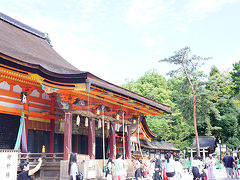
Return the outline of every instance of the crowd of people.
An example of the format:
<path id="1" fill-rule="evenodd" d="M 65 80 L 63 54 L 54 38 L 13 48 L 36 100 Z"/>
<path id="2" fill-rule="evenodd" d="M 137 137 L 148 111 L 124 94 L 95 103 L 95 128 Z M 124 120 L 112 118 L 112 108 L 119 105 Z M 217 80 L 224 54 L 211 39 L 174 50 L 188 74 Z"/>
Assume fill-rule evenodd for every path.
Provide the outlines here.
<path id="1" fill-rule="evenodd" d="M 182 165 L 178 156 L 174 158 L 172 156 L 169 152 L 164 155 L 164 159 L 161 159 L 159 154 L 155 154 L 155 157 L 151 158 L 150 156 L 146 159 L 144 161 L 137 159 L 132 160 L 134 165 L 133 171 L 136 180 L 148 179 L 149 180 L 184 180 L 184 170 Z M 216 180 L 216 173 L 217 159 L 215 153 L 206 158 L 205 162 L 202 161 L 202 158 L 196 155 L 193 160 L 191 164 L 191 172 L 193 176 L 193 180 Z M 109 159 L 107 163 L 103 169 L 105 179 L 110 180 L 121 180 L 126 179 L 126 162 L 123 158 L 122 154 L 118 153 L 115 160 Z M 239 161 L 237 157 L 233 157 L 227 152 L 225 156 L 222 161 L 225 168 L 228 179 L 239 179 L 239 174 L 238 167 Z M 79 170 L 77 163 L 77 153 L 71 153 L 70 155 L 68 171 L 71 180 L 83 180 L 83 174 Z M 29 165 L 26 161 L 22 161 L 20 164 L 21 171 L 18 176 L 18 180 L 24 180 L 30 179 L 31 174 L 32 175 L 40 169 L 43 160 L 39 157 L 39 162 L 37 166 L 30 170 Z"/>
<path id="2" fill-rule="evenodd" d="M 133 168 L 135 179 L 138 180 L 146 179 L 153 180 L 164 180 L 168 178 L 168 180 L 181 180 L 183 177 L 183 167 L 181 163 L 179 162 L 179 158 L 175 158 L 175 160 L 172 158 L 170 153 L 166 153 L 165 156 L 164 161 L 161 159 L 159 154 L 156 154 L 154 158 L 150 158 L 150 155 L 144 162 L 141 160 L 137 159 L 133 160 L 134 168 Z M 122 158 L 122 154 L 118 154 L 116 159 L 113 163 L 113 160 L 109 159 L 104 169 L 105 174 L 105 178 L 109 180 L 120 180 L 125 179 L 126 173 L 126 166 L 125 162 Z"/>

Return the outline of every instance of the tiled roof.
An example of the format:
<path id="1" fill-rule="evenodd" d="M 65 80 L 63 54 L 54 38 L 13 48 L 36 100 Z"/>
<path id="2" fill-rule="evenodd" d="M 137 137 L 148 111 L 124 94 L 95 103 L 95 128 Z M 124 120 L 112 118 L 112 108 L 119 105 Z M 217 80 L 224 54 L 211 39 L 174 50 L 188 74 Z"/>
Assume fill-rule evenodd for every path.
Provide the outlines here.
<path id="1" fill-rule="evenodd" d="M 200 148 L 210 148 L 214 149 L 216 146 L 216 139 L 215 137 L 203 136 L 199 136 L 199 144 Z M 196 141 L 194 137 L 194 140 L 192 148 L 196 148 Z"/>
<path id="2" fill-rule="evenodd" d="M 164 142 L 152 141 L 153 142 L 145 141 L 141 141 L 141 147 L 148 149 L 163 150 L 176 151 L 180 151 L 180 149 L 176 148 L 173 143 Z"/>
<path id="3" fill-rule="evenodd" d="M 55 51 L 50 44 L 50 41 L 46 34 L 41 32 L 22 23 L 0 12 L 0 53 L 8 57 L 15 63 L 31 67 L 37 68 L 37 66 L 41 67 L 49 71 L 54 73 L 65 74 L 78 74 L 82 72 L 79 70 L 64 59 Z"/>

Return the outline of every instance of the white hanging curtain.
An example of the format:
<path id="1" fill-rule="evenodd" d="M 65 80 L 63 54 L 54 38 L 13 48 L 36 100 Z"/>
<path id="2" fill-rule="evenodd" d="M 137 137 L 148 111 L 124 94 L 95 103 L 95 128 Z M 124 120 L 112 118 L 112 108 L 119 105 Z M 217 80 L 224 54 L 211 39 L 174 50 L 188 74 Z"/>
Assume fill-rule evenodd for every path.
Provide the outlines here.
<path id="1" fill-rule="evenodd" d="M 85 127 L 88 127 L 88 117 L 86 117 L 85 120 Z"/>
<path id="2" fill-rule="evenodd" d="M 101 127 L 101 123 L 102 123 L 100 119 L 98 121 L 98 129 L 102 128 Z"/>
<path id="3" fill-rule="evenodd" d="M 80 124 L 80 119 L 79 115 L 77 115 L 76 124 L 78 127 Z"/>

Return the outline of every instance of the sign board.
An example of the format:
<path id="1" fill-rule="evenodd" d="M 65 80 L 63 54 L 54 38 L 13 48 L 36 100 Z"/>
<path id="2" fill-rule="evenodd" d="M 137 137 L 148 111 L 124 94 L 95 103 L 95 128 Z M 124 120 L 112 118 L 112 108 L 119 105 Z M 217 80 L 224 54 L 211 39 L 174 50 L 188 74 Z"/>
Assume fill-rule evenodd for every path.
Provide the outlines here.
<path id="1" fill-rule="evenodd" d="M 17 179 L 17 175 L 18 157 L 18 151 L 10 150 L 0 150 L 0 170 L 0 175 L 1 179 L 3 178 L 5 180 L 15 180 Z"/>

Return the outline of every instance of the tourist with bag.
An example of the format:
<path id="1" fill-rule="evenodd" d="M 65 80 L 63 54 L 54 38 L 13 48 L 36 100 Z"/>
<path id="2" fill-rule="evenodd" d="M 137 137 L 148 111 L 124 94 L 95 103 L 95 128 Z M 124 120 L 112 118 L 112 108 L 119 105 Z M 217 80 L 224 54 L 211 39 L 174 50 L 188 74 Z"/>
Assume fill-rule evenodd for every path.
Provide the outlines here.
<path id="1" fill-rule="evenodd" d="M 203 169 L 203 162 L 201 161 L 201 157 L 200 157 L 196 155 L 195 157 L 194 155 L 194 160 L 192 162 L 192 166 L 193 180 L 200 180 L 200 179 L 204 180 L 204 179 L 206 176 L 206 174 Z"/>
<path id="2" fill-rule="evenodd" d="M 166 160 L 164 164 L 164 165 L 166 169 L 166 176 L 167 176 L 169 180 L 172 180 L 175 175 L 175 162 L 172 158 L 171 160 L 171 155 L 172 154 L 168 153 L 166 155 L 165 153 L 165 158 Z"/>
<path id="3" fill-rule="evenodd" d="M 112 163 L 113 163 L 111 158 L 109 158 L 107 163 L 104 167 L 104 170 L 103 170 L 105 174 L 105 176 L 107 179 L 108 180 L 112 180 L 113 176 L 112 178 Z"/>
<path id="4" fill-rule="evenodd" d="M 162 165 L 160 157 L 161 156 L 157 153 L 158 154 L 155 154 L 156 161 L 155 162 L 155 167 L 154 180 L 162 180 Z"/>
<path id="5" fill-rule="evenodd" d="M 68 173 L 70 176 L 70 180 L 83 180 L 83 174 L 79 171 L 77 163 L 77 154 L 75 153 L 71 153 L 70 156 L 69 164 Z"/>
<path id="6" fill-rule="evenodd" d="M 233 178 L 233 166 L 234 160 L 232 156 L 231 157 L 229 152 L 227 152 L 225 158 L 224 156 L 223 161 L 226 171 L 228 180 L 229 178 L 230 180 L 230 176 L 232 180 Z"/>
<path id="7" fill-rule="evenodd" d="M 114 175 L 113 180 L 124 180 L 125 178 L 126 171 L 125 170 L 125 165 L 126 167 L 125 161 L 121 158 L 123 157 L 121 153 L 118 153 L 116 157 L 116 160 L 114 162 Z"/>
<path id="8" fill-rule="evenodd" d="M 239 178 L 238 163 L 238 159 L 235 155 L 233 165 L 233 170 L 234 178 L 237 179 Z"/>

